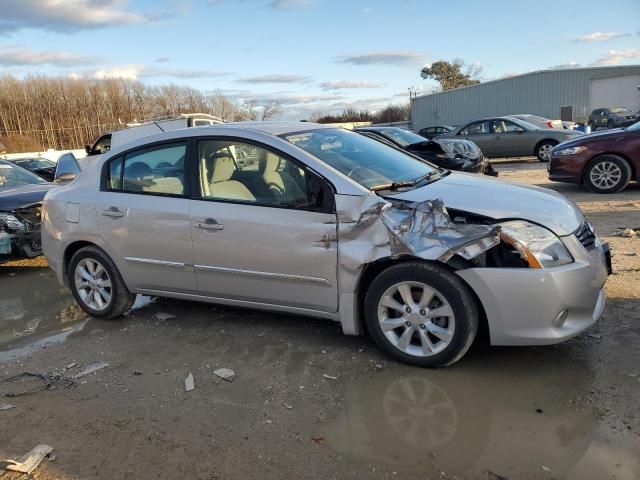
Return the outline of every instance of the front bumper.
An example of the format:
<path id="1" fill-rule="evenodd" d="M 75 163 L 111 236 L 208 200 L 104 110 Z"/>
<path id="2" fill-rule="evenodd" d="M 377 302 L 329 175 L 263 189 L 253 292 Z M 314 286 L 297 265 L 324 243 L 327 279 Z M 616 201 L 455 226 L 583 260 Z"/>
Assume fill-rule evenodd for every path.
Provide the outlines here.
<path id="1" fill-rule="evenodd" d="M 475 292 L 483 305 L 488 321 L 492 345 L 544 345 L 560 343 L 581 333 L 593 325 L 601 316 L 605 303 L 604 284 L 608 274 L 606 249 L 596 241 L 596 248 L 587 251 L 574 236 L 561 237 L 576 262 L 564 266 L 546 269 L 471 268 L 456 273 L 467 282 Z"/>

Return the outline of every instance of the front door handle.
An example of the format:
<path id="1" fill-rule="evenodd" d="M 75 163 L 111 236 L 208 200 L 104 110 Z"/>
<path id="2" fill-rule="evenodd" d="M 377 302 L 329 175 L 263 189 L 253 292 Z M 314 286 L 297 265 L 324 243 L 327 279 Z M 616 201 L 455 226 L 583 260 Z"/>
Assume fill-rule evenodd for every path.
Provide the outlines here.
<path id="1" fill-rule="evenodd" d="M 207 219 L 204 221 L 197 221 L 193 222 L 193 227 L 198 228 L 206 230 L 223 230 L 223 225 L 219 224 L 215 219 Z"/>
<path id="2" fill-rule="evenodd" d="M 121 217 L 123 216 L 123 212 L 119 210 L 115 207 L 110 207 L 109 209 L 103 210 L 102 211 L 102 215 L 112 217 Z"/>

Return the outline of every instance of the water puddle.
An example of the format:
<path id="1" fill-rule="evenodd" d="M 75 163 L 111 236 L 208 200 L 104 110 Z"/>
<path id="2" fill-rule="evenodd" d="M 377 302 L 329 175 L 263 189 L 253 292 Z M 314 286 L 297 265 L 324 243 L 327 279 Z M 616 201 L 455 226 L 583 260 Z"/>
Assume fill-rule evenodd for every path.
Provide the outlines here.
<path id="1" fill-rule="evenodd" d="M 595 408 L 584 405 L 582 398 L 591 388 L 591 373 L 585 369 L 572 371 L 571 362 L 565 367 L 542 360 L 528 361 L 520 356 L 510 366 L 495 360 L 490 367 L 476 367 L 468 362 L 463 366 L 434 371 L 391 369 L 354 379 L 344 385 L 344 402 L 336 417 L 323 425 L 326 445 L 339 454 L 415 475 L 436 469 L 453 475 L 485 478 L 488 471 L 507 478 L 640 479 L 640 440 L 635 433 L 607 425 Z"/>
<path id="2" fill-rule="evenodd" d="M 81 329 L 87 318 L 75 304 L 69 291 L 59 286 L 53 272 L 47 268 L 30 268 L 8 269 L 1 268 L 0 273 L 0 362 L 27 355 L 50 344 L 62 341 L 69 335 Z"/>

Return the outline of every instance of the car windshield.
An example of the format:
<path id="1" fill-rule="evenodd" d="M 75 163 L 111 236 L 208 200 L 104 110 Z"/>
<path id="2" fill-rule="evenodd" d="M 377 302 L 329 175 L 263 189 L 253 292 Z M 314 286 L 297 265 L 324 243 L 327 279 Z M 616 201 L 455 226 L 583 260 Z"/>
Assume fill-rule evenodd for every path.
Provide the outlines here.
<path id="1" fill-rule="evenodd" d="M 410 145 L 426 141 L 421 136 L 409 131 L 405 130 L 401 128 L 389 128 L 387 129 L 379 129 L 375 131 L 398 144 L 404 148 Z"/>
<path id="2" fill-rule="evenodd" d="M 636 122 L 627 128 L 627 131 L 640 131 L 640 122 Z"/>
<path id="3" fill-rule="evenodd" d="M 283 138 L 304 150 L 347 176 L 366 188 L 380 189 L 386 185 L 397 184 L 413 184 L 438 172 L 436 168 L 384 143 L 350 131 L 341 129 L 320 129 L 284 135 Z"/>
<path id="4" fill-rule="evenodd" d="M 0 192 L 11 189 L 28 185 L 41 184 L 48 183 L 40 177 L 21 167 L 15 165 L 9 162 L 0 162 Z"/>
<path id="5" fill-rule="evenodd" d="M 612 108 L 610 109 L 611 113 L 620 114 L 632 114 L 632 112 L 626 108 L 618 107 L 616 108 Z"/>
<path id="6" fill-rule="evenodd" d="M 48 168 L 55 167 L 55 163 L 49 160 L 40 158 L 30 158 L 26 159 L 20 159 L 14 160 L 14 163 L 22 167 L 29 169 L 33 169 Z"/>

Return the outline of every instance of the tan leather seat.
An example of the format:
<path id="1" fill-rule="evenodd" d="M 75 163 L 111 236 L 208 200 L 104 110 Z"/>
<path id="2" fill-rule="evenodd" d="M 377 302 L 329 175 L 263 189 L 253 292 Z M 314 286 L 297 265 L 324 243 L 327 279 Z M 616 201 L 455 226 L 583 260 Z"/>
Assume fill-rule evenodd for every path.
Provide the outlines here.
<path id="1" fill-rule="evenodd" d="M 277 200 L 283 202 L 290 202 L 301 201 L 305 199 L 306 195 L 291 176 L 285 171 L 279 170 L 281 158 L 274 154 L 269 152 L 264 152 L 260 159 L 260 163 L 259 167 L 264 181 Z"/>
<path id="2" fill-rule="evenodd" d="M 217 152 L 212 156 L 213 170 L 209 187 L 211 197 L 225 199 L 255 201 L 254 195 L 249 191 L 245 185 L 238 181 L 231 179 L 236 169 L 236 167 L 232 157 L 227 152 Z"/>

